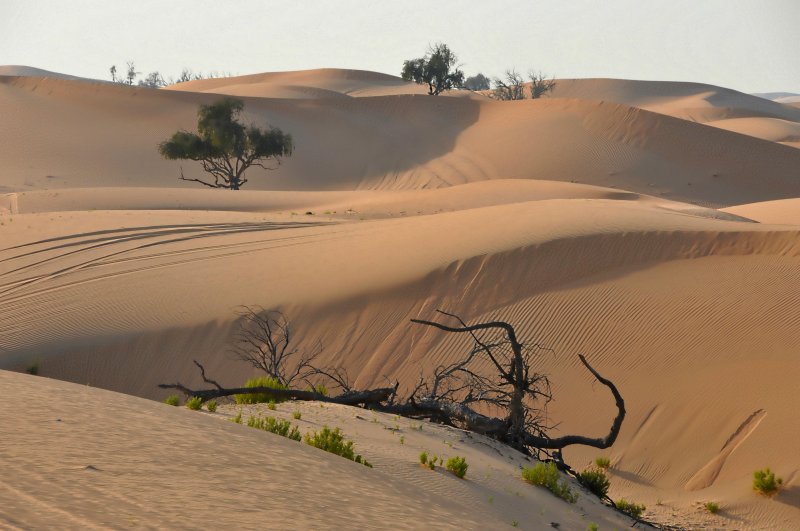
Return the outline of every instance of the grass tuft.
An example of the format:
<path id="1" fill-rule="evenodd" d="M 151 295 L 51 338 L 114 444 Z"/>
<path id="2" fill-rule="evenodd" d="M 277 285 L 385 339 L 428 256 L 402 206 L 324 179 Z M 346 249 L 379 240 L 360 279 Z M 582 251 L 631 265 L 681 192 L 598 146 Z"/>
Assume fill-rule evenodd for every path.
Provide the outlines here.
<path id="1" fill-rule="evenodd" d="M 214 400 L 210 400 L 212 401 L 207 402 L 206 406 L 209 412 L 215 412 L 217 408 L 218 403 Z"/>
<path id="2" fill-rule="evenodd" d="M 600 469 L 606 470 L 611 467 L 610 466 L 610 459 L 607 457 L 602 456 L 598 456 L 595 460 L 595 465 Z"/>
<path id="3" fill-rule="evenodd" d="M 180 402 L 178 395 L 169 395 L 164 401 L 165 404 L 173 406 L 179 406 Z"/>
<path id="4" fill-rule="evenodd" d="M 709 513 L 714 514 L 718 513 L 720 507 L 718 503 L 709 501 L 711 502 L 705 502 L 704 507 Z"/>
<path id="5" fill-rule="evenodd" d="M 195 396 L 193 396 L 186 401 L 186 407 L 192 410 L 200 410 L 202 407 L 202 398 Z"/>
<path id="6" fill-rule="evenodd" d="M 465 476 L 469 465 L 466 462 L 465 458 L 458 456 L 447 459 L 446 465 L 446 469 L 450 471 L 458 477 L 463 479 Z"/>
<path id="7" fill-rule="evenodd" d="M 599 468 L 590 468 L 578 474 L 578 478 L 581 484 L 593 493 L 600 498 L 604 498 L 607 494 L 610 485 L 610 481 L 603 470 Z"/>
<path id="8" fill-rule="evenodd" d="M 320 432 L 307 433 L 303 439 L 309 445 L 362 464 L 371 468 L 371 464 L 360 456 L 356 456 L 354 450 L 352 441 L 345 441 L 342 432 L 338 427 L 331 431 L 329 427 L 325 426 Z M 355 457 L 359 457 L 358 462 Z"/>
<path id="9" fill-rule="evenodd" d="M 301 441 L 301 436 L 297 427 L 292 425 L 288 420 L 278 419 L 271 417 L 255 417 L 251 416 L 247 422 L 247 426 L 270 432 L 297 441 Z"/>
<path id="10" fill-rule="evenodd" d="M 755 471 L 753 474 L 753 489 L 763 495 L 768 496 L 773 496 L 778 492 L 783 482 L 782 478 L 776 478 L 775 474 L 768 467 L 764 469 Z"/>
<path id="11" fill-rule="evenodd" d="M 532 467 L 523 467 L 522 474 L 523 479 L 529 483 L 546 488 L 558 497 L 570 503 L 576 503 L 578 495 L 572 491 L 568 484 L 565 480 L 561 480 L 560 474 L 554 462 L 545 464 L 540 462 Z"/>
<path id="12" fill-rule="evenodd" d="M 637 519 L 639 519 L 646 509 L 646 506 L 642 504 L 638 504 L 631 502 L 626 501 L 624 498 L 615 502 L 616 507 L 621 511 Z"/>
<path id="13" fill-rule="evenodd" d="M 264 393 L 251 393 L 247 394 L 241 394 L 233 395 L 237 404 L 249 404 L 273 402 L 280 402 L 281 400 L 276 401 L 274 397 Z M 248 388 L 263 387 L 280 390 L 284 390 L 288 389 L 276 379 L 266 376 L 249 379 L 243 387 Z"/>

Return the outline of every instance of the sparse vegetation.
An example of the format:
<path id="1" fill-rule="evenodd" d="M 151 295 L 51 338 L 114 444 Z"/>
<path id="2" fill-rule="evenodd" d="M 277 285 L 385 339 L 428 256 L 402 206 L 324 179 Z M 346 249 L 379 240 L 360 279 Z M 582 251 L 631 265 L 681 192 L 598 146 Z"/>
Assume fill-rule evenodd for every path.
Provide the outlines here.
<path id="1" fill-rule="evenodd" d="M 265 387 L 273 389 L 288 389 L 285 385 L 281 384 L 277 379 L 267 376 L 263 376 L 248 380 L 243 387 L 248 388 Z M 237 404 L 250 404 L 270 402 L 275 403 L 274 398 L 264 393 L 252 393 L 248 394 L 241 394 L 233 395 Z"/>
<path id="2" fill-rule="evenodd" d="M 605 470 L 609 469 L 610 467 L 610 459 L 606 457 L 602 456 L 598 456 L 595 460 L 595 465 L 599 468 Z"/>
<path id="3" fill-rule="evenodd" d="M 610 482 L 604 471 L 599 468 L 590 468 L 578 474 L 578 478 L 581 484 L 598 497 L 603 498 L 607 495 L 608 490 L 610 486 Z"/>
<path id="4" fill-rule="evenodd" d="M 278 419 L 271 417 L 257 417 L 251 416 L 247 422 L 248 426 L 266 431 L 289 438 L 296 441 L 301 441 L 301 436 L 297 427 L 292 425 L 288 420 Z"/>
<path id="5" fill-rule="evenodd" d="M 447 459 L 446 468 L 458 477 L 463 479 L 465 476 L 469 465 L 466 462 L 465 458 L 458 456 Z"/>
<path id="6" fill-rule="evenodd" d="M 704 507 L 708 513 L 714 514 L 718 513 L 720 507 L 718 503 L 711 501 L 704 503 Z"/>
<path id="7" fill-rule="evenodd" d="M 783 482 L 782 478 L 778 477 L 767 467 L 767 468 L 755 471 L 753 475 L 753 489 L 763 495 L 768 496 L 773 496 L 778 492 Z"/>
<path id="8" fill-rule="evenodd" d="M 180 402 L 178 395 L 172 395 L 168 396 L 164 401 L 165 404 L 173 406 L 179 406 Z"/>
<path id="9" fill-rule="evenodd" d="M 218 403 L 214 400 L 210 400 L 206 405 L 208 411 L 212 413 L 216 411 Z"/>
<path id="10" fill-rule="evenodd" d="M 186 401 L 186 407 L 191 410 L 200 410 L 202 407 L 202 399 L 199 397 L 193 396 Z"/>
<path id="11" fill-rule="evenodd" d="M 274 400 L 272 399 L 270 399 L 267 404 L 267 408 L 272 411 L 276 410 L 276 404 Z"/>
<path id="12" fill-rule="evenodd" d="M 356 456 L 354 450 L 352 441 L 345 441 L 342 433 L 338 427 L 332 430 L 325 425 L 320 432 L 307 433 L 304 437 L 304 440 L 307 444 L 350 460 L 358 462 L 359 462 L 371 468 L 373 466 L 360 456 Z M 356 457 L 361 458 L 360 461 L 356 461 Z"/>
<path id="13" fill-rule="evenodd" d="M 242 424 L 242 413 L 240 410 L 237 414 L 237 415 L 230 419 L 233 422 L 238 424 Z"/>
<path id="14" fill-rule="evenodd" d="M 25 370 L 26 373 L 32 375 L 39 375 L 40 365 L 38 361 L 35 361 L 29 365 Z"/>
<path id="15" fill-rule="evenodd" d="M 297 410 L 293 411 L 292 415 L 295 420 L 300 420 L 302 416 L 301 412 Z"/>
<path id="16" fill-rule="evenodd" d="M 558 497 L 570 503 L 576 503 L 578 495 L 572 491 L 567 482 L 562 480 L 555 463 L 551 462 L 546 464 L 541 462 L 531 467 L 523 467 L 522 474 L 523 479 L 529 483 L 546 488 Z"/>
<path id="17" fill-rule="evenodd" d="M 646 509 L 646 506 L 642 504 L 637 504 L 633 502 L 629 502 L 623 498 L 615 502 L 616 507 L 621 511 L 637 519 L 639 519 Z"/>
<path id="18" fill-rule="evenodd" d="M 599 531 L 599 528 L 597 524 L 593 522 L 591 522 L 587 527 L 587 531 Z"/>
<path id="19" fill-rule="evenodd" d="M 422 465 L 426 465 L 428 461 L 428 453 L 425 451 L 424 451 L 420 453 L 419 458 L 420 462 Z"/>

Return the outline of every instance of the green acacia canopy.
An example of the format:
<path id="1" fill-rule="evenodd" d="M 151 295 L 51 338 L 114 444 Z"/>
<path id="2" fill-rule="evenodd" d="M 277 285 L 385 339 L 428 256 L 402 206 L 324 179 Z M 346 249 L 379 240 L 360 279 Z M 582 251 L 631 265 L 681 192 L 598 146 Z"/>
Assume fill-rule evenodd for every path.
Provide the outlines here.
<path id="1" fill-rule="evenodd" d="M 408 81 L 414 81 L 415 83 L 428 85 L 428 94 L 436 96 L 444 91 L 462 87 L 464 82 L 464 73 L 458 67 L 456 55 L 444 43 L 437 43 L 429 48 L 428 53 L 422 58 L 408 60 L 404 62 L 401 74 L 402 79 Z"/>
<path id="2" fill-rule="evenodd" d="M 253 125 L 246 126 L 239 119 L 244 106 L 243 100 L 233 98 L 225 98 L 210 105 L 201 105 L 198 114 L 198 133 L 179 131 L 173 134 L 171 138 L 160 143 L 158 147 L 160 154 L 165 158 L 171 160 L 191 160 L 200 162 L 204 170 L 212 177 L 214 181 L 184 177 L 182 170 L 180 180 L 192 181 L 214 188 L 225 188 L 237 190 L 248 181 L 244 174 L 250 166 L 257 166 L 269 170 L 274 169 L 281 163 L 281 158 L 291 156 L 293 149 L 292 136 L 274 127 L 262 129 Z"/>

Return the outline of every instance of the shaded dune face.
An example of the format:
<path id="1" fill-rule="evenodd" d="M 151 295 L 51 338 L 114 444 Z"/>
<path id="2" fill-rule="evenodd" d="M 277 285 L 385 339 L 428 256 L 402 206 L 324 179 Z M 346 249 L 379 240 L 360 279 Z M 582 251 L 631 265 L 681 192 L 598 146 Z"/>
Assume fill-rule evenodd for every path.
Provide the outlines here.
<path id="1" fill-rule="evenodd" d="M 800 318 L 800 151 L 791 146 L 798 117 L 795 108 L 708 85 L 617 80 L 561 80 L 550 99 L 500 103 L 475 94 L 432 98 L 390 75 L 328 69 L 194 81 L 162 91 L 39 77 L 0 77 L 0 369 L 22 370 L 38 360 L 42 375 L 159 400 L 167 395 L 155 386 L 164 381 L 202 385 L 191 361 L 197 358 L 223 385 L 237 385 L 254 373 L 229 353 L 241 304 L 281 309 L 293 320 L 300 350 L 324 345 L 319 364 L 345 367 L 358 388 L 397 378 L 406 389 L 424 372 L 456 359 L 470 348 L 464 339 L 410 324 L 412 318 L 433 318 L 437 308 L 456 312 L 469 321 L 503 319 L 515 324 L 522 339 L 554 349 L 536 359 L 536 369 L 550 374 L 556 399 L 547 410 L 557 433 L 603 434 L 613 414 L 613 400 L 588 375 L 576 357 L 582 352 L 601 373 L 618 383 L 629 412 L 617 443 L 605 453 L 611 460 L 612 497 L 645 502 L 652 516 L 689 527 L 720 527 L 729 517 L 741 528 L 794 528 L 800 520 L 795 442 L 800 438 L 794 407 L 800 372 L 796 351 Z M 194 128 L 197 105 L 214 101 L 221 94 L 244 96 L 247 119 L 269 122 L 293 134 L 298 151 L 273 172 L 252 171 L 247 189 L 235 192 L 196 189 L 176 180 L 179 164 L 160 160 L 154 146 L 178 128 Z M 751 493 L 752 472 L 767 465 L 784 478 L 786 489 L 771 501 Z M 571 447 L 566 458 L 577 470 L 588 466 L 600 451 Z M 709 516 L 696 507 L 708 500 L 720 500 L 722 516 Z M 465 526 L 484 521 L 467 514 Z M 187 177 L 200 170 L 184 162 Z"/>

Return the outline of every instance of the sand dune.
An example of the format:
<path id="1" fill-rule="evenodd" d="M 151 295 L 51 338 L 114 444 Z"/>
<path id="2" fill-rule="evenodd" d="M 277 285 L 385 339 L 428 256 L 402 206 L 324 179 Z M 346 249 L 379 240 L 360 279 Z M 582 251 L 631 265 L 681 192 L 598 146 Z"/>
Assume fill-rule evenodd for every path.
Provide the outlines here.
<path id="1" fill-rule="evenodd" d="M 335 529 L 346 527 L 364 529 L 480 529 L 520 522 L 523 529 L 537 529 L 556 521 L 566 528 L 584 528 L 591 520 L 605 527 L 624 527 L 628 521 L 585 493 L 575 506 L 565 503 L 545 491 L 522 482 L 518 466 L 530 464 L 525 457 L 489 441 L 475 440 L 462 432 L 424 423 L 422 430 L 412 428 L 407 420 L 339 406 L 310 404 L 280 405 L 278 411 L 248 409 L 247 414 L 287 417 L 304 432 L 319 430 L 323 424 L 340 427 L 375 467 L 371 469 L 277 435 L 227 422 L 232 408 L 226 413 L 195 412 L 88 387 L 0 371 L 0 392 L 5 400 L 20 400 L 26 407 L 0 413 L 3 424 L 18 427 L 17 436 L 4 443 L 0 461 L 6 474 L 0 491 L 0 525 L 9 529 L 51 528 L 80 529 L 135 527 L 206 528 L 215 526 Z M 463 455 L 471 466 L 463 481 L 440 468 L 433 472 L 418 465 L 418 453 L 424 449 L 446 456 Z M 292 420 L 291 410 L 302 410 L 302 421 Z"/>
<path id="2" fill-rule="evenodd" d="M 393 76 L 353 71 L 323 70 L 196 81 L 165 91 L 35 77 L 0 77 L 0 309 L 0 369 L 21 370 L 38 360 L 43 375 L 161 400 L 156 383 L 177 380 L 199 385 L 190 360 L 199 358 L 219 381 L 234 386 L 253 372 L 228 354 L 238 306 L 248 304 L 283 309 L 294 321 L 301 347 L 324 344 L 323 362 L 346 367 L 359 387 L 398 377 L 403 386 L 467 348 L 457 337 L 412 326 L 408 319 L 433 316 L 438 307 L 458 312 L 470 320 L 500 318 L 516 323 L 523 338 L 554 348 L 536 367 L 551 374 L 556 400 L 547 411 L 560 432 L 603 433 L 614 406 L 602 387 L 593 385 L 575 356 L 584 352 L 599 370 L 619 383 L 630 412 L 617 443 L 607 453 L 612 461 L 612 496 L 646 502 L 649 516 L 690 528 L 793 529 L 800 521 L 795 417 L 800 271 L 800 151 L 778 143 L 794 135 L 795 111 L 788 106 L 710 86 L 609 80 L 564 81 L 552 99 L 516 102 L 414 95 Z M 260 447 L 269 437 L 209 417 L 73 385 L 0 373 L 5 389 L 38 405 L 56 389 L 74 398 L 56 404 L 80 426 L 110 426 L 144 432 L 145 450 L 114 449 L 136 464 L 158 451 L 159 437 L 182 440 L 201 432 L 215 452 L 231 436 L 269 472 L 289 476 L 280 459 L 332 470 L 340 490 L 356 482 L 376 504 L 394 491 L 415 508 L 451 489 L 441 478 L 418 484 L 413 467 L 401 467 L 387 436 L 362 429 L 349 413 L 324 411 L 355 429 L 394 472 L 372 483 L 361 468 L 351 476 L 349 465 L 277 444 L 274 457 Z M 252 189 L 236 192 L 196 189 L 176 182 L 177 164 L 160 160 L 154 145 L 178 127 L 193 128 L 197 105 L 225 91 L 245 96 L 248 117 L 267 120 L 295 134 L 297 154 L 273 173 L 252 175 Z M 415 522 L 447 521 L 464 528 L 484 528 L 526 506 L 498 494 L 498 507 L 485 510 L 476 501 L 506 486 L 489 482 L 448 501 Z M 70 509 L 58 503 L 61 482 L 41 496 L 26 497 L 39 477 L 20 472 L 18 481 L 2 494 L 17 507 L 8 526 L 36 522 L 42 510 L 23 512 L 19 500 L 48 504 L 76 526 L 121 523 L 122 513 L 103 521 L 89 496 Z M 783 492 L 770 501 L 751 492 L 751 472 L 769 465 L 786 481 Z M 338 513 L 323 494 L 314 503 L 355 526 L 391 517 L 390 508 Z M 44 404 L 3 421 L 42 438 Z M 203 518 L 231 500 L 204 507 L 181 490 L 175 500 Z M 132 503 L 168 508 L 164 491 L 138 493 Z M 600 452 L 569 448 L 566 459 L 580 469 Z M 6 461 L 20 464 L 33 457 L 23 442 Z M 108 497 L 138 483 L 109 479 Z M 196 470 L 201 464 L 190 451 L 175 469 Z M 714 500 L 724 508 L 718 516 L 706 515 L 698 504 Z M 582 524 L 575 514 L 547 505 L 566 522 Z M 156 525 L 155 513 L 143 512 L 142 525 Z M 211 467 L 216 482 L 226 478 L 223 467 Z M 95 444 L 74 432 L 76 445 Z M 261 514 L 236 513 L 242 523 Z M 106 401 L 126 413 L 102 410 Z M 69 393 L 102 394 L 80 400 Z M 302 475 L 292 489 L 311 482 Z M 419 450 L 402 449 L 404 460 Z"/>
<path id="3" fill-rule="evenodd" d="M 554 99 L 543 101 L 501 102 L 421 96 L 388 96 L 384 97 L 305 100 L 248 98 L 248 116 L 266 120 L 293 133 L 297 144 L 296 155 L 274 172 L 252 170 L 250 189 L 325 190 L 428 188 L 499 178 L 575 181 L 708 205 L 726 205 L 800 196 L 800 182 L 797 178 L 800 153 L 783 146 L 620 105 L 580 100 Z M 154 146 L 177 128 L 193 128 L 197 103 L 214 99 L 212 95 L 31 78 L 0 78 L 0 104 L 8 125 L 0 131 L 0 158 L 5 161 L 1 185 L 9 191 L 43 188 L 114 186 L 177 186 L 178 163 L 161 160 Z M 187 177 L 199 172 L 195 165 L 183 164 Z"/>

